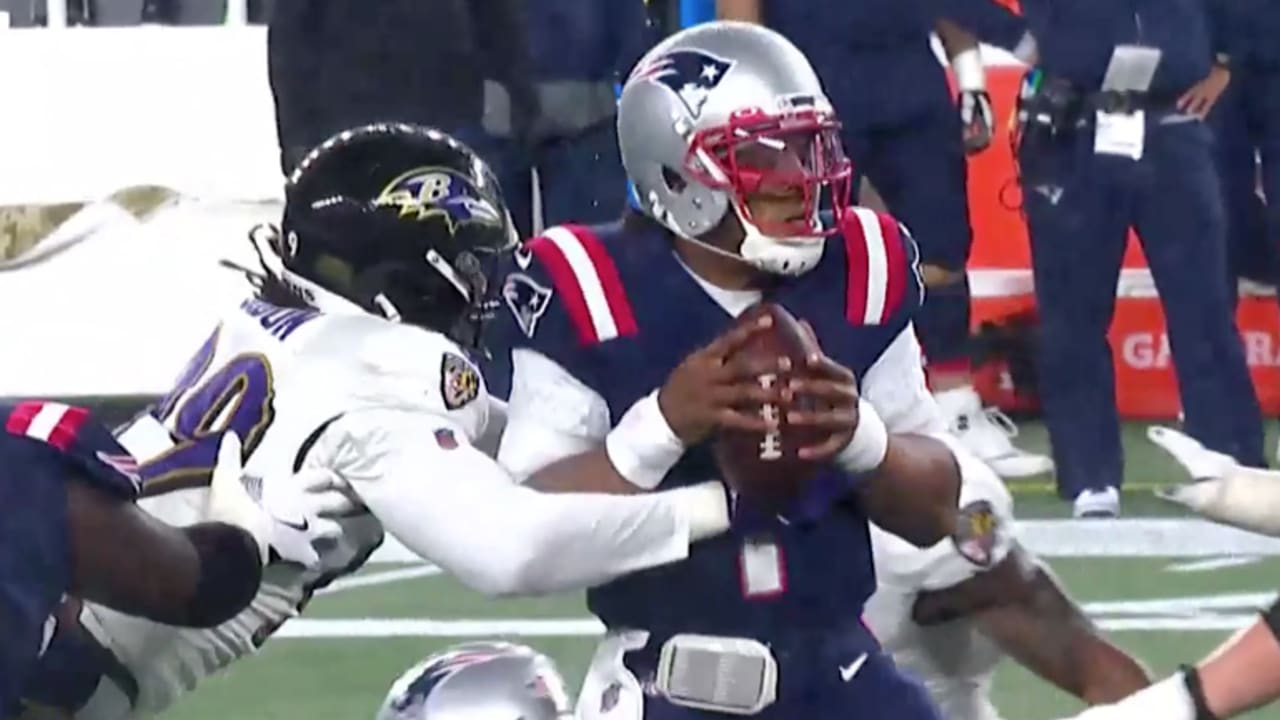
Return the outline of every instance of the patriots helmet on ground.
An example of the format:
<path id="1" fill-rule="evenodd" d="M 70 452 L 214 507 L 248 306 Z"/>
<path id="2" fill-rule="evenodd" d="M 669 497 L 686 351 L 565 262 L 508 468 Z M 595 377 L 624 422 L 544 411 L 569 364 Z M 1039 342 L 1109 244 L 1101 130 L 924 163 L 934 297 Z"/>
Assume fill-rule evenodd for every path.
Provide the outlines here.
<path id="1" fill-rule="evenodd" d="M 477 642 L 457 645 L 427 658 L 411 668 L 394 682 L 375 720 L 565 720 L 572 717 L 571 706 L 563 679 L 550 658 L 526 646 L 500 642 Z"/>

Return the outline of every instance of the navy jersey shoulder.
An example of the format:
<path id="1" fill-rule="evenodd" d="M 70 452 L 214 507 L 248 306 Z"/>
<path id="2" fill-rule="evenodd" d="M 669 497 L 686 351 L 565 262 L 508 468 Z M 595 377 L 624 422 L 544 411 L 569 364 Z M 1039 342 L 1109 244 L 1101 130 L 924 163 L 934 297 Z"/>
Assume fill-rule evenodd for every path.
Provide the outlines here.
<path id="1" fill-rule="evenodd" d="M 602 380 L 598 373 L 598 347 L 620 337 L 634 335 L 636 327 L 616 266 L 605 244 L 621 233 L 621 225 L 592 227 L 568 225 L 549 228 L 542 234 L 525 242 L 500 268 L 502 283 L 500 294 L 503 307 L 493 334 L 495 346 L 501 350 L 525 348 L 534 350 L 553 360 L 590 387 L 597 388 Z"/>
<path id="2" fill-rule="evenodd" d="M 54 402 L 28 401 L 15 404 L 0 404 L 0 415 L 8 436 L 48 448 L 49 452 L 31 456 L 43 458 L 43 462 L 60 464 L 69 471 L 62 477 L 80 479 L 126 500 L 135 500 L 139 490 L 138 463 L 115 439 L 106 427 L 94 420 L 87 409 Z"/>
<path id="3" fill-rule="evenodd" d="M 881 328 L 893 337 L 913 320 L 923 303 L 924 286 L 920 271 L 920 257 L 918 248 L 908 229 L 891 215 L 855 205 L 837 219 L 830 219 L 837 231 L 820 266 L 828 273 L 841 273 L 838 283 L 844 290 L 844 318 L 848 325 L 858 328 Z M 815 284 L 823 285 L 835 279 L 822 276 L 814 276 Z"/>

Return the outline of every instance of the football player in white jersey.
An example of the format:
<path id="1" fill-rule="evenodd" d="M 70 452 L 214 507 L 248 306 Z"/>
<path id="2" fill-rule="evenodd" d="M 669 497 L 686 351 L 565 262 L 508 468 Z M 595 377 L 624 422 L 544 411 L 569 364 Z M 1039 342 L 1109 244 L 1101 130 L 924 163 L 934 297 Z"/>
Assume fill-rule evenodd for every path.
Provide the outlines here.
<path id="1" fill-rule="evenodd" d="M 728 529 L 727 495 L 719 483 L 645 496 L 553 495 L 522 487 L 475 445 L 489 423 L 490 403 L 483 380 L 468 354 L 481 348 L 481 328 L 492 303 L 488 275 L 492 261 L 515 246 L 516 236 L 493 174 L 471 150 L 444 134 L 416 126 L 382 124 L 342 132 L 309 154 L 288 181 L 282 230 L 253 235 L 263 266 L 257 278 L 258 295 L 227 315 L 198 351 L 170 394 L 119 432 L 120 442 L 143 461 L 144 508 L 171 523 L 195 522 L 208 488 L 202 485 L 223 432 L 234 431 L 243 439 L 246 473 L 273 479 L 307 468 L 327 468 L 333 488 L 313 487 L 339 525 L 337 541 L 320 544 L 320 568 L 308 571 L 281 562 L 267 566 L 259 594 L 249 609 L 213 631 L 184 631 L 87 605 L 49 656 L 55 665 L 28 696 L 86 719 L 105 720 L 161 711 L 209 674 L 258 648 L 281 624 L 301 611 L 316 589 L 361 566 L 389 533 L 414 552 L 485 594 L 538 593 L 590 586 L 629 572 L 685 558 L 693 541 Z M 56 668 L 74 669 L 75 682 Z"/>
<path id="2" fill-rule="evenodd" d="M 898 665 L 920 678 L 948 720 L 999 720 L 1001 716 L 988 697 L 997 665 L 1006 654 L 1057 687 L 1091 704 L 1111 702 L 1149 684 L 1147 673 L 1138 662 L 1104 638 L 1075 603 L 1065 595 L 1047 568 L 1018 543 L 1009 490 L 993 476 L 975 473 L 965 476 L 966 505 L 961 509 L 954 537 L 924 550 L 872 525 L 871 530 L 878 587 L 865 609 L 864 620 Z"/>

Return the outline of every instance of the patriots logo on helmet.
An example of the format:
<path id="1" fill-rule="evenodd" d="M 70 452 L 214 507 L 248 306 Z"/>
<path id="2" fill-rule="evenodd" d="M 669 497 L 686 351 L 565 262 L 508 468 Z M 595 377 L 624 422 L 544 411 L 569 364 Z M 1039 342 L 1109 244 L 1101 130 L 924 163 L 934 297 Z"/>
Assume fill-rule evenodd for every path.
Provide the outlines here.
<path id="1" fill-rule="evenodd" d="M 674 91 L 695 118 L 699 115 L 711 91 L 715 89 L 734 65 L 734 61 L 720 58 L 699 50 L 682 49 L 669 52 L 656 58 L 637 71 L 634 79 L 647 79 L 662 83 Z"/>
<path id="2" fill-rule="evenodd" d="M 408 717 L 413 717 L 410 711 L 423 705 L 434 688 L 442 681 L 454 673 L 471 664 L 486 661 L 498 656 L 496 650 L 485 648 L 462 648 L 437 657 L 419 666 L 411 682 L 398 693 L 392 704 L 392 708 Z"/>
<path id="3" fill-rule="evenodd" d="M 468 181 L 450 169 L 432 166 L 413 169 L 394 178 L 381 192 L 373 204 L 382 207 L 397 207 L 401 218 L 413 217 L 419 221 L 438 217 L 444 220 L 451 234 L 460 226 L 467 223 L 478 223 L 500 226 L 502 221 L 499 211 L 487 200 L 476 195 Z"/>

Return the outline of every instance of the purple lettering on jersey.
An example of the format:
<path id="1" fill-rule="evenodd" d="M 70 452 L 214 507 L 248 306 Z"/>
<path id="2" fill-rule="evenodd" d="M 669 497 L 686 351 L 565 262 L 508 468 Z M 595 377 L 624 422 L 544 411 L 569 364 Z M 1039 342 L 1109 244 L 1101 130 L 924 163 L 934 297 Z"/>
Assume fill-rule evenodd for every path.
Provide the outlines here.
<path id="1" fill-rule="evenodd" d="M 274 416 L 274 392 L 272 371 L 267 357 L 257 353 L 247 353 L 235 357 L 198 385 L 188 397 L 172 410 L 172 432 L 179 442 L 172 449 L 141 466 L 139 472 L 144 484 L 144 495 L 165 492 L 176 482 L 184 486 L 206 484 L 216 461 L 218 447 L 225 432 L 235 432 L 241 438 L 244 457 L 251 455 Z M 169 420 L 169 416 L 157 416 L 163 421 Z"/>
<path id="2" fill-rule="evenodd" d="M 317 311 L 309 309 L 289 308 L 281 307 L 258 300 L 250 299 L 243 302 L 240 307 L 244 312 L 258 320 L 261 326 L 279 340 L 283 340 L 308 321 L 320 315 Z"/>

